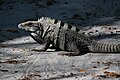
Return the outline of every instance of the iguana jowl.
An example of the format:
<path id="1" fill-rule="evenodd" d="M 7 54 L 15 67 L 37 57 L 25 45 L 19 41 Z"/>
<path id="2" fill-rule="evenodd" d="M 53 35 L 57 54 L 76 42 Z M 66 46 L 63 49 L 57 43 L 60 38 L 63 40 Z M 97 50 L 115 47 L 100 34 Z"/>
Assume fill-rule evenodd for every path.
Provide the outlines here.
<path id="1" fill-rule="evenodd" d="M 41 49 L 44 51 L 49 48 L 50 44 L 52 44 L 57 49 L 66 51 L 79 52 L 85 53 L 90 52 L 120 52 L 120 44 L 118 43 L 114 44 L 110 43 L 110 45 L 103 42 L 97 42 L 93 40 L 86 36 L 88 35 L 84 34 L 84 31 L 83 31 L 78 28 L 74 26 L 68 25 L 67 23 L 63 23 L 63 22 L 58 20 L 52 19 L 48 17 L 43 17 L 41 18 L 37 21 L 29 21 L 21 23 L 18 26 L 19 28 L 24 30 L 30 32 L 30 34 L 34 39 L 36 41 L 39 43 L 44 45 L 45 46 Z M 100 48 L 103 47 L 107 49 Z M 108 49 L 109 47 L 110 49 L 110 50 Z"/>

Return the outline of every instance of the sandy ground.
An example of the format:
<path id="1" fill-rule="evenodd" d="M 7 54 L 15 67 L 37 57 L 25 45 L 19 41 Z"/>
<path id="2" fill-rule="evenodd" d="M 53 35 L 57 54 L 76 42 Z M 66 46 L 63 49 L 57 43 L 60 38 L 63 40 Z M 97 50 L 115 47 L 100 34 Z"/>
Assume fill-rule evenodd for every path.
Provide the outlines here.
<path id="1" fill-rule="evenodd" d="M 25 21 L 23 20 L 36 19 L 42 16 L 48 16 L 53 18 L 58 19 L 71 24 L 79 26 L 82 29 L 86 29 L 93 25 L 108 25 L 114 24 L 119 26 L 119 17 L 120 1 L 118 0 L 100 0 L 102 1 L 96 0 L 63 0 L 65 1 L 57 0 L 49 0 L 53 2 L 51 3 L 50 3 L 46 0 L 35 0 L 37 1 L 32 0 L 26 1 L 28 0 L 8 0 L 4 1 L 0 0 L 0 54 L 0 80 L 54 80 L 119 80 L 120 78 L 120 54 L 118 53 L 88 53 L 83 55 L 77 56 L 71 56 L 73 57 L 58 55 L 61 53 L 66 53 L 62 51 L 59 51 L 49 50 L 46 52 L 35 52 L 30 50 L 35 48 L 39 49 L 42 45 L 37 43 L 25 32 L 17 28 L 18 23 Z"/>
<path id="2" fill-rule="evenodd" d="M 0 53 L 0 79 L 3 80 L 16 80 L 20 79 L 25 80 L 37 80 L 41 79 L 46 80 L 57 80 L 55 79 L 62 80 L 104 80 L 102 79 L 109 80 L 119 80 L 120 72 L 120 54 L 98 53 L 89 53 L 84 55 L 78 56 L 73 56 L 71 57 L 59 55 L 61 53 L 66 53 L 62 51 L 56 52 L 48 50 L 48 52 L 37 52 L 31 51 L 31 49 L 40 47 L 40 45 L 35 42 L 31 37 L 27 36 L 24 37 L 22 37 L 8 41 L 4 42 L 1 44 Z"/>

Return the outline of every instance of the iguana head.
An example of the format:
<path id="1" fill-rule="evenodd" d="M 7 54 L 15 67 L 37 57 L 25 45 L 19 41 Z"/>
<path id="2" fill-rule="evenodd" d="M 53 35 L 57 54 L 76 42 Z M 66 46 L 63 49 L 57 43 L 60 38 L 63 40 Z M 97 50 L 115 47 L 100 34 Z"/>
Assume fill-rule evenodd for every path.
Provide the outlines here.
<path id="1" fill-rule="evenodd" d="M 38 30 L 39 29 L 39 25 L 37 21 L 25 21 L 27 22 L 20 23 L 18 26 L 19 28 L 28 32 L 34 32 Z"/>
<path id="2" fill-rule="evenodd" d="M 35 36 L 33 37 L 37 36 L 41 37 L 43 33 L 43 27 L 40 22 L 36 21 L 27 21 L 22 23 L 21 22 L 18 26 L 18 28 L 19 28 L 26 31 L 27 32 L 28 32 L 33 36 Z"/>
<path id="3" fill-rule="evenodd" d="M 43 17 L 35 21 L 27 21 L 19 24 L 18 26 L 19 28 L 28 32 L 32 35 L 34 36 L 36 35 L 39 36 L 37 35 L 42 36 L 46 36 L 44 35 L 55 28 L 54 24 L 55 20 L 47 17 Z"/>
<path id="4" fill-rule="evenodd" d="M 50 35 L 49 33 L 53 31 L 55 27 L 55 25 L 54 25 L 56 21 L 56 20 L 46 17 L 43 17 L 35 21 L 27 21 L 19 24 L 18 27 L 19 28 L 26 31 L 27 32 L 29 32 L 32 38 L 39 43 L 42 43 L 43 42 L 45 37 L 47 36 L 51 36 Z"/>

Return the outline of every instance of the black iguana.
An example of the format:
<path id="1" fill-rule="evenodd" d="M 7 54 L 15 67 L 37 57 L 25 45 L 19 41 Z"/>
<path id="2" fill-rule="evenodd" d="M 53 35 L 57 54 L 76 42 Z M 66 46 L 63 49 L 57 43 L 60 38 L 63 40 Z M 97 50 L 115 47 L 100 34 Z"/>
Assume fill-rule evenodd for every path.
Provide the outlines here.
<path id="1" fill-rule="evenodd" d="M 28 32 L 30 32 L 30 34 L 33 38 L 33 39 L 39 43 L 44 45 L 44 47 L 40 50 L 43 51 L 44 51 L 48 49 L 51 43 L 54 47 L 55 46 L 56 49 L 65 51 L 76 52 L 71 55 L 77 55 L 81 53 L 96 52 L 120 52 L 120 46 L 119 42 L 114 43 L 98 42 L 95 41 L 89 37 L 83 32 L 85 31 L 83 31 L 78 28 L 74 26 L 72 26 L 66 23 L 64 23 L 61 21 L 49 18 L 50 17 L 43 17 L 41 18 L 37 21 L 29 21 L 21 23 L 18 26 L 19 28 L 24 30 Z"/>

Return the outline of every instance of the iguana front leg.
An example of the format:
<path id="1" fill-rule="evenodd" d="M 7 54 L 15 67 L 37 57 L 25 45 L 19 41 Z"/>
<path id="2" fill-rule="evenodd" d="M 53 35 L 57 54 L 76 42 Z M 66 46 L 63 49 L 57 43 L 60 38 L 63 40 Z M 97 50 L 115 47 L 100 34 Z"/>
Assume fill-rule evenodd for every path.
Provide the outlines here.
<path id="1" fill-rule="evenodd" d="M 42 46 L 42 48 L 40 49 L 32 49 L 32 51 L 46 51 L 50 46 L 51 42 L 49 37 L 48 37 L 44 39 L 43 38 L 39 38 L 39 42 Z M 37 40 L 38 40 L 38 39 L 37 38 Z"/>
<path id="2" fill-rule="evenodd" d="M 45 51 L 49 48 L 50 44 L 51 43 L 47 42 L 43 44 L 41 49 L 32 49 L 32 51 Z"/>

